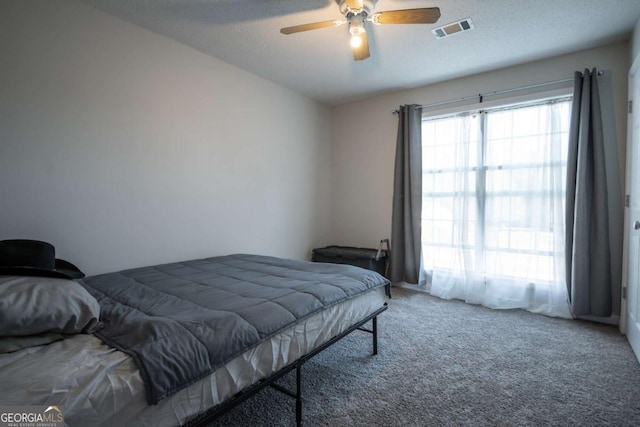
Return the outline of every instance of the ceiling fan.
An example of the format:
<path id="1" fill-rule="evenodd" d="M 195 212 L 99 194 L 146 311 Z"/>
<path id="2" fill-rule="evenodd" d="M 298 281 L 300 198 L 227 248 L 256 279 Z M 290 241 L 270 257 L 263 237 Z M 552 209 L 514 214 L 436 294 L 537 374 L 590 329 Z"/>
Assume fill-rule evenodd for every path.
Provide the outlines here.
<path id="1" fill-rule="evenodd" d="M 349 24 L 349 31 L 351 35 L 351 46 L 353 50 L 354 60 L 359 61 L 368 58 L 370 53 L 367 35 L 364 22 L 369 21 L 376 25 L 387 24 L 429 24 L 437 22 L 440 16 L 440 11 L 438 7 L 396 10 L 372 13 L 377 0 L 336 0 L 341 13 L 345 16 L 345 20 L 332 20 L 299 25 L 282 28 L 280 32 L 286 35 L 306 31 Z"/>

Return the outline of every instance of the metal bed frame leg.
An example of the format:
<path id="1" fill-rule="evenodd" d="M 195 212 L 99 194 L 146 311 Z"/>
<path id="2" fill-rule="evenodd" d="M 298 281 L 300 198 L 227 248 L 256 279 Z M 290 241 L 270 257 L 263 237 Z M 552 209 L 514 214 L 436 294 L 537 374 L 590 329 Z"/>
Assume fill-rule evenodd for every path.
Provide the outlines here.
<path id="1" fill-rule="evenodd" d="M 373 316 L 371 320 L 372 320 L 372 327 L 373 328 L 369 329 L 363 327 L 359 327 L 356 329 L 366 332 L 371 333 L 373 338 L 373 350 L 372 354 L 377 356 L 378 352 L 378 333 L 377 316 Z"/>
<path id="2" fill-rule="evenodd" d="M 377 355 L 378 353 L 378 343 L 377 322 L 377 316 L 374 316 L 372 320 L 372 324 L 373 344 L 373 355 Z"/>
<path id="3" fill-rule="evenodd" d="M 296 426 L 300 427 L 302 423 L 302 403 L 301 380 L 301 370 L 302 364 L 297 364 L 296 371 Z"/>

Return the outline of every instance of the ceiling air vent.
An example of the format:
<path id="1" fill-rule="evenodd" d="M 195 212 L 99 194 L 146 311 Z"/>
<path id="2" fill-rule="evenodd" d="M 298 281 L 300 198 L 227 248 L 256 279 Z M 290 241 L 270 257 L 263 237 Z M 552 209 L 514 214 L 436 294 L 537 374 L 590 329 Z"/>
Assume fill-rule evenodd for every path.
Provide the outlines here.
<path id="1" fill-rule="evenodd" d="M 473 23 L 470 18 L 467 18 L 462 20 L 445 25 L 431 30 L 434 35 L 439 39 L 458 33 L 469 30 L 473 29 L 474 27 Z"/>

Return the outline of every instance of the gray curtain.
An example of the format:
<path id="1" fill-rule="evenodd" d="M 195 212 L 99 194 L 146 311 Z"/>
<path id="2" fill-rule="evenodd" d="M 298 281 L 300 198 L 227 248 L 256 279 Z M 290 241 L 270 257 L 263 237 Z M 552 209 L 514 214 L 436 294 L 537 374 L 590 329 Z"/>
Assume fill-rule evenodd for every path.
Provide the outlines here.
<path id="1" fill-rule="evenodd" d="M 408 283 L 417 284 L 421 282 L 421 219 L 422 197 L 422 164 L 421 133 L 422 107 L 415 105 L 400 106 L 399 114 L 394 176 L 394 185 L 392 215 L 391 250 L 390 280 L 394 282 L 404 281 Z"/>
<path id="2" fill-rule="evenodd" d="M 622 234 L 623 214 L 621 182 L 611 96 L 602 90 L 597 71 L 575 72 L 574 93 L 569 141 L 567 172 L 566 237 L 566 264 L 567 284 L 573 317 L 593 316 L 604 317 L 619 314 L 622 259 Z"/>

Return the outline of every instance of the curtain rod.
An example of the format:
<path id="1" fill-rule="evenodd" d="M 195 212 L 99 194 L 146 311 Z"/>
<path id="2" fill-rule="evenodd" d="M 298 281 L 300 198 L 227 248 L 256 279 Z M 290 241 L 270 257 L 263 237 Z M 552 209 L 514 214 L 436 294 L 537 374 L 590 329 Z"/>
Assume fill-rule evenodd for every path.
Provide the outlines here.
<path id="1" fill-rule="evenodd" d="M 427 108 L 455 103 L 474 99 L 478 99 L 481 104 L 484 97 L 489 96 L 519 91 L 564 83 L 574 81 L 574 77 L 565 79 L 558 80 L 535 84 L 514 88 L 489 92 L 484 94 L 480 93 L 477 95 L 469 96 L 435 103 L 420 105 L 421 108 Z M 393 110 L 392 113 L 395 114 L 399 113 L 399 110 Z M 603 71 L 598 71 L 598 75 L 602 75 Z"/>

